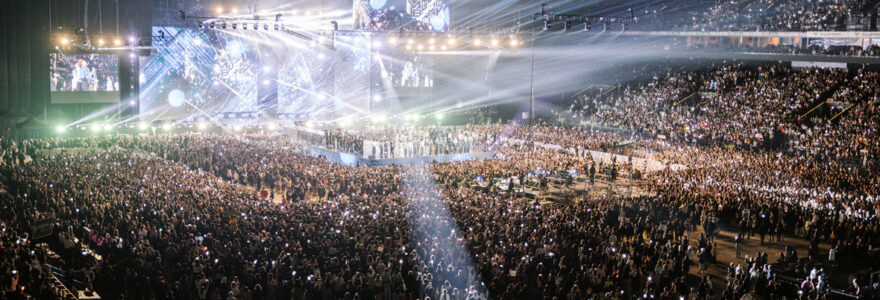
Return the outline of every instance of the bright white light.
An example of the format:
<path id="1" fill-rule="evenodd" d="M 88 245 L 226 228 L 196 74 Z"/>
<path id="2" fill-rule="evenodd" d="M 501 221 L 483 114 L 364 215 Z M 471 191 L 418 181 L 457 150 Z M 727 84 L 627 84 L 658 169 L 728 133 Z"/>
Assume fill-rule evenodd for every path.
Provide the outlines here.
<path id="1" fill-rule="evenodd" d="M 170 131 L 172 129 L 172 125 L 169 123 L 167 123 L 163 125 L 163 129 L 167 131 Z"/>
<path id="2" fill-rule="evenodd" d="M 371 117 L 371 121 L 374 123 L 383 123 L 387 120 L 386 116 L 382 115 L 375 115 Z"/>
<path id="3" fill-rule="evenodd" d="M 266 80 L 268 79 L 264 80 L 263 79 L 263 84 L 266 85 L 270 85 L 271 81 L 270 83 L 270 80 Z"/>
<path id="4" fill-rule="evenodd" d="M 480 46 L 481 42 L 479 39 L 475 39 L 473 43 L 474 43 L 474 46 Z"/>
<path id="5" fill-rule="evenodd" d="M 429 39 L 429 44 L 433 44 L 435 43 L 435 39 L 434 38 L 430 38 L 432 39 Z"/>
<path id="6" fill-rule="evenodd" d="M 414 40 L 410 38 L 410 39 L 407 40 L 407 44 L 414 44 Z"/>
<path id="7" fill-rule="evenodd" d="M 129 40 L 129 42 L 133 43 L 137 40 L 136 39 L 134 36 L 130 36 L 128 40 Z"/>
<path id="8" fill-rule="evenodd" d="M 309 128 L 313 128 L 315 125 L 316 124 L 312 121 L 307 121 L 305 124 L 305 126 Z"/>
<path id="9" fill-rule="evenodd" d="M 148 124 L 145 122 L 141 122 L 138 124 L 138 128 L 141 130 L 146 130 L 148 128 Z"/>
<path id="10" fill-rule="evenodd" d="M 450 37 L 447 42 L 450 46 L 454 45 L 456 42 L 455 38 L 451 37 Z"/>
<path id="11" fill-rule="evenodd" d="M 185 96 L 184 92 L 178 89 L 175 89 L 170 92 L 169 93 L 168 98 L 168 102 L 172 107 L 177 108 L 182 107 L 185 102 Z"/>
<path id="12" fill-rule="evenodd" d="M 69 43 L 69 39 L 65 38 L 62 38 L 61 40 L 61 44 L 63 45 L 67 45 Z"/>
<path id="13" fill-rule="evenodd" d="M 380 41 L 374 41 L 372 45 L 373 45 L 373 48 L 381 48 L 382 44 Z"/>
<path id="14" fill-rule="evenodd" d="M 62 133 L 66 131 L 66 127 L 63 125 L 59 125 L 56 129 L 57 132 Z"/>
<path id="15" fill-rule="evenodd" d="M 441 45 L 441 50 L 445 50 L 443 51 L 447 50 L 447 48 L 444 44 L 442 47 Z"/>
<path id="16" fill-rule="evenodd" d="M 100 124 L 94 124 L 92 127 L 92 131 L 96 131 L 96 132 L 101 130 L 102 128 Z"/>
<path id="17" fill-rule="evenodd" d="M 318 58 L 323 60 L 324 59 L 327 57 L 322 53 L 318 55 Z"/>
<path id="18" fill-rule="evenodd" d="M 134 106 L 136 105 L 136 101 L 134 100 L 130 100 L 129 104 L 131 105 L 129 106 Z"/>
<path id="19" fill-rule="evenodd" d="M 320 100 L 326 100 L 326 96 L 324 94 L 320 94 L 316 97 Z"/>
<path id="20" fill-rule="evenodd" d="M 232 13 L 237 14 L 238 13 L 238 9 L 237 8 L 233 8 L 232 11 Z"/>
<path id="21" fill-rule="evenodd" d="M 109 124 L 105 124 L 104 126 L 104 130 L 109 131 L 113 129 L 113 125 Z"/>
<path id="22" fill-rule="evenodd" d="M 439 113 L 434 116 L 439 120 L 442 120 L 444 118 L 444 114 L 443 113 Z"/>
<path id="23" fill-rule="evenodd" d="M 392 36 L 389 40 L 389 43 L 392 45 L 396 45 L 397 41 L 398 41 L 397 38 L 393 37 Z"/>
<path id="24" fill-rule="evenodd" d="M 233 126 L 234 131 L 239 132 L 237 131 L 241 131 L 242 127 L 242 126 L 237 124 Z"/>
<path id="25" fill-rule="evenodd" d="M 114 39 L 113 43 L 116 47 L 117 46 L 121 45 L 121 41 L 118 39 Z"/>
<path id="26" fill-rule="evenodd" d="M 381 95 L 374 95 L 373 99 L 375 103 L 376 102 L 381 102 L 382 100 L 382 99 Z"/>
<path id="27" fill-rule="evenodd" d="M 406 50 L 411 50 L 412 48 L 412 46 L 411 45 L 407 45 L 406 48 Z"/>
<path id="28" fill-rule="evenodd" d="M 262 70 L 265 72 L 268 72 L 272 70 L 271 66 L 263 66 Z"/>
<path id="29" fill-rule="evenodd" d="M 277 127 L 275 123 L 269 123 L 267 126 L 267 127 L 269 130 L 273 130 L 273 131 L 277 129 Z"/>
<path id="30" fill-rule="evenodd" d="M 207 124 L 203 122 L 199 122 L 197 125 L 197 127 L 199 130 L 203 130 L 207 128 Z"/>
<path id="31" fill-rule="evenodd" d="M 499 41 L 497 39 L 493 39 L 491 42 L 491 44 L 493 47 L 497 47 L 499 45 Z"/>
<path id="32" fill-rule="evenodd" d="M 222 7 L 218 7 L 216 10 L 217 13 L 223 13 L 223 9 Z"/>
<path id="33" fill-rule="evenodd" d="M 417 47 L 418 50 L 422 50 L 423 49 L 423 45 L 421 44 L 420 43 Z"/>
<path id="34" fill-rule="evenodd" d="M 510 42 L 510 46 L 512 47 L 516 47 L 519 43 L 516 39 L 511 39 Z"/>

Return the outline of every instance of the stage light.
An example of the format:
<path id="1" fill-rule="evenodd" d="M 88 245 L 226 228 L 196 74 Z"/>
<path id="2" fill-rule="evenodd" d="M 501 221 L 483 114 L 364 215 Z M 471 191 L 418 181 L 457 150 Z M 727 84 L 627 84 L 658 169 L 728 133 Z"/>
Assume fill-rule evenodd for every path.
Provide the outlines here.
<path id="1" fill-rule="evenodd" d="M 182 107 L 185 102 L 185 97 L 186 97 L 184 92 L 178 89 L 175 89 L 168 93 L 168 102 L 172 107 L 177 108 Z"/>
<path id="2" fill-rule="evenodd" d="M 60 42 L 61 42 L 62 45 L 66 45 L 70 43 L 68 42 L 70 42 L 68 38 L 62 38 Z"/>
<path id="3" fill-rule="evenodd" d="M 222 7 L 218 7 L 216 10 L 217 13 L 221 14 L 223 13 L 223 9 Z"/>
<path id="4" fill-rule="evenodd" d="M 392 45 L 396 45 L 397 41 L 397 38 L 393 37 L 392 36 L 389 40 L 389 43 Z"/>
<path id="5" fill-rule="evenodd" d="M 381 102 L 382 100 L 382 99 L 381 95 L 374 95 L 373 97 L 373 101 L 376 102 Z"/>
<path id="6" fill-rule="evenodd" d="M 241 131 L 242 127 L 242 126 L 237 124 L 233 126 L 233 130 L 237 132 Z"/>
<path id="7" fill-rule="evenodd" d="M 205 28 L 204 27 L 204 23 L 203 22 L 199 22 L 198 24 L 198 28 L 201 29 Z"/>
<path id="8" fill-rule="evenodd" d="M 433 50 L 431 51 L 435 50 L 435 46 L 434 45 L 430 45 L 429 48 L 429 50 Z"/>
<path id="9" fill-rule="evenodd" d="M 491 40 L 491 44 L 493 47 L 497 47 L 499 44 L 499 40 L 497 39 L 493 39 Z"/>
<path id="10" fill-rule="evenodd" d="M 148 124 L 145 122 L 141 122 L 138 124 L 138 128 L 141 130 L 146 130 L 148 128 Z"/>
<path id="11" fill-rule="evenodd" d="M 103 39 L 99 39 L 98 42 L 99 45 L 102 46 L 104 45 L 104 41 Z"/>
<path id="12" fill-rule="evenodd" d="M 56 131 L 59 133 L 62 133 L 66 131 L 66 127 L 63 125 L 58 125 L 60 126 L 56 127 Z"/>
<path id="13" fill-rule="evenodd" d="M 519 43 L 515 38 L 510 40 L 510 45 L 511 47 L 515 47 L 519 45 Z"/>
<path id="14" fill-rule="evenodd" d="M 316 124 L 312 121 L 307 121 L 305 124 L 305 126 L 309 128 L 313 128 L 315 125 Z"/>
<path id="15" fill-rule="evenodd" d="M 422 50 L 423 49 L 423 45 L 421 44 L 420 43 L 417 47 L 418 50 Z"/>
<path id="16" fill-rule="evenodd" d="M 445 45 L 441 46 L 441 50 L 445 51 L 446 49 L 447 51 L 447 47 L 448 46 Z"/>
<path id="17" fill-rule="evenodd" d="M 129 104 L 130 106 L 134 106 L 136 105 L 136 101 L 134 100 L 130 100 Z"/>
<path id="18" fill-rule="evenodd" d="M 133 44 L 136 42 L 136 38 L 134 36 L 130 36 L 128 39 L 129 42 Z"/>
<path id="19" fill-rule="evenodd" d="M 406 45 L 406 50 L 411 50 L 412 48 L 412 46 L 410 45 Z"/>
<path id="20" fill-rule="evenodd" d="M 269 123 L 267 126 L 268 129 L 273 131 L 277 129 L 277 127 L 275 123 Z"/>
<path id="21" fill-rule="evenodd" d="M 237 8 L 233 8 L 232 11 L 233 14 L 237 14 L 238 13 L 238 9 Z"/>
<path id="22" fill-rule="evenodd" d="M 439 113 L 435 115 L 436 119 L 438 120 L 442 120 L 444 117 L 445 116 L 441 113 Z"/>
<path id="23" fill-rule="evenodd" d="M 429 40 L 429 44 L 434 44 L 435 42 L 435 38 L 430 38 Z"/>
<path id="24" fill-rule="evenodd" d="M 480 39 L 474 39 L 473 44 L 475 45 L 473 46 L 479 47 L 481 43 Z"/>
<path id="25" fill-rule="evenodd" d="M 272 70 L 271 66 L 263 66 L 262 69 L 264 72 L 268 72 Z"/>
<path id="26" fill-rule="evenodd" d="M 104 126 L 104 130 L 107 131 L 109 131 L 113 129 L 115 127 L 111 124 L 105 124 Z"/>
<path id="27" fill-rule="evenodd" d="M 94 124 L 91 129 L 93 130 L 91 131 L 97 132 L 101 131 L 102 128 L 100 124 Z"/>
<path id="28" fill-rule="evenodd" d="M 266 79 L 267 80 L 263 80 L 263 84 L 268 86 L 269 85 L 271 84 L 270 80 Z"/>
<path id="29" fill-rule="evenodd" d="M 456 43 L 455 39 L 450 37 L 447 42 L 448 45 L 452 46 Z"/>
<path id="30" fill-rule="evenodd" d="M 322 60 L 326 58 L 325 54 L 321 53 L 318 55 L 318 58 Z"/>
<path id="31" fill-rule="evenodd" d="M 167 123 L 163 125 L 163 129 L 166 131 L 170 131 L 172 129 L 172 125 L 169 123 Z"/>
<path id="32" fill-rule="evenodd" d="M 407 40 L 407 44 L 414 44 L 414 40 L 410 38 L 410 39 Z"/>
<path id="33" fill-rule="evenodd" d="M 247 30 L 248 29 L 248 25 L 247 23 L 243 23 L 241 27 L 242 27 L 243 30 Z"/>
<path id="34" fill-rule="evenodd" d="M 121 41 L 118 39 L 114 39 L 113 43 L 115 46 L 119 46 L 121 45 Z"/>
<path id="35" fill-rule="evenodd" d="M 199 122 L 197 123 L 197 127 L 199 130 L 203 130 L 207 128 L 207 124 L 203 122 Z"/>
<path id="36" fill-rule="evenodd" d="M 380 41 L 376 40 L 378 41 L 374 41 L 372 45 L 373 45 L 373 48 L 381 48 L 382 45 Z"/>

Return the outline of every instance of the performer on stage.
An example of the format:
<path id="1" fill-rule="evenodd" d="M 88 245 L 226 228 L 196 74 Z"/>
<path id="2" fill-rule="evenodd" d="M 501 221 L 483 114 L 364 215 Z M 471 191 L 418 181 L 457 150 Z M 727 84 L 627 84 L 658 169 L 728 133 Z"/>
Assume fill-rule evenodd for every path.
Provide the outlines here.
<path id="1" fill-rule="evenodd" d="M 371 19 L 370 14 L 371 7 L 368 1 L 362 0 L 354 0 L 353 3 L 353 18 L 354 16 L 353 29 L 356 30 L 367 29 L 367 25 L 368 25 Z"/>

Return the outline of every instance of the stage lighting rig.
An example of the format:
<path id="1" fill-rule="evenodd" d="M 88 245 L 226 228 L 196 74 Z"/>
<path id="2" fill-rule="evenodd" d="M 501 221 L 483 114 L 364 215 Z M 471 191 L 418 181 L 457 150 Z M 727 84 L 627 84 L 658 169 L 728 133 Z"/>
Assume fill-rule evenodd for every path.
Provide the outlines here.
<path id="1" fill-rule="evenodd" d="M 568 31 L 572 28 L 573 24 L 580 23 L 584 23 L 584 31 L 591 31 L 593 21 L 597 21 L 603 24 L 603 27 L 606 31 L 609 24 L 622 24 L 624 31 L 627 25 L 637 23 L 638 18 L 634 16 L 632 9 L 628 9 L 628 16 L 614 16 L 582 15 L 554 14 L 548 10 L 546 4 L 542 4 L 541 9 L 539 13 L 534 14 L 533 19 L 534 21 L 543 20 L 543 31 L 550 31 L 552 22 L 562 22 L 564 31 Z"/>

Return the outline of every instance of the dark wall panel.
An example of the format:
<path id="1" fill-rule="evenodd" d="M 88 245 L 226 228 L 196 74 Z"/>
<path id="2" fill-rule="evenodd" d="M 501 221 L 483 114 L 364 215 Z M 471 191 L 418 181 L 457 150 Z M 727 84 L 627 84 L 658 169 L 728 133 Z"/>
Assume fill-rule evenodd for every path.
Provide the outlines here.
<path id="1" fill-rule="evenodd" d="M 49 102 L 49 78 L 48 74 L 49 62 L 48 56 L 49 24 L 49 0 L 8 0 L 0 11 L 0 116 L 42 115 L 46 106 Z"/>

